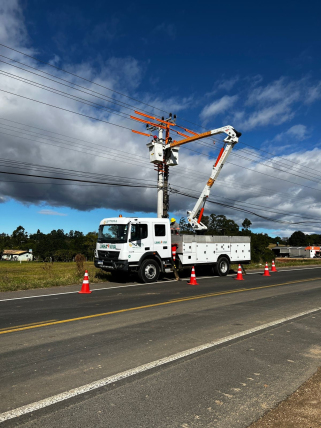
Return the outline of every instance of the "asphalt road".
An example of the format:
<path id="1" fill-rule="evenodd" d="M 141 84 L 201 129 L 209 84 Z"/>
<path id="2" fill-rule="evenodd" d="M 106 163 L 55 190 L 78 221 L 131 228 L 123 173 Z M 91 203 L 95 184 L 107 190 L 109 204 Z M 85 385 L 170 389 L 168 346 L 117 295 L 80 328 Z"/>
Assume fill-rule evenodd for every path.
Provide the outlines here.
<path id="1" fill-rule="evenodd" d="M 33 293 L 39 297 L 25 298 L 25 293 L 13 293 L 13 300 L 0 300 L 0 388 L 1 394 L 0 411 L 4 426 L 79 427 L 151 427 L 189 427 L 194 426 L 233 427 L 246 427 L 271 407 L 291 393 L 317 369 L 321 360 L 321 268 L 309 268 L 277 272 L 267 279 L 259 274 L 245 275 L 245 281 L 235 281 L 233 277 L 198 279 L 199 286 L 189 286 L 186 281 L 169 281 L 150 285 L 134 284 L 112 284 L 87 296 L 76 293 L 41 296 L 42 290 Z M 11 418 L 18 414 L 16 409 L 97 381 L 106 380 L 87 391 L 77 394 L 71 393 L 59 402 L 35 411 L 36 405 L 19 418 Z M 201 347 L 191 354 L 186 351 L 196 347 Z M 180 354 L 173 359 L 162 360 L 175 354 Z M 142 368 L 128 374 L 128 370 Z M 56 291 L 63 294 L 63 288 Z M 126 377 L 118 375 L 127 372 Z"/>

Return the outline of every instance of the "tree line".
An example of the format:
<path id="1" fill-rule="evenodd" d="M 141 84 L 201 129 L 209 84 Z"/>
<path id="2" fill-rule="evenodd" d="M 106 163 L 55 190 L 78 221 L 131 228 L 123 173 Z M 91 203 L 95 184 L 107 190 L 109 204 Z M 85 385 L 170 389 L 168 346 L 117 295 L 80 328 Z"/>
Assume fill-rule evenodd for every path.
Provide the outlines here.
<path id="1" fill-rule="evenodd" d="M 86 234 L 80 231 L 72 231 L 65 233 L 63 229 L 53 230 L 47 234 L 43 233 L 38 229 L 36 233 L 29 235 L 21 225 L 15 229 L 11 235 L 0 233 L 0 255 L 4 249 L 27 250 L 32 249 L 33 254 L 36 259 L 46 261 L 72 261 L 77 254 L 82 254 L 89 260 L 93 260 L 98 234 L 95 232 L 90 232 Z M 255 233 L 250 230 L 252 224 L 250 220 L 245 217 L 241 227 L 233 220 L 227 218 L 223 215 L 218 215 L 212 214 L 208 216 L 203 216 L 202 221 L 207 227 L 206 234 L 211 235 L 226 235 L 231 236 L 236 235 L 251 236 L 252 262 L 260 262 L 271 261 L 274 257 L 274 253 L 268 248 L 270 244 L 279 245 L 301 246 L 316 245 L 321 244 L 321 234 L 313 234 L 307 235 L 300 231 L 296 231 L 288 238 L 282 238 L 278 236 L 274 238 L 265 233 Z M 190 226 L 183 217 L 179 221 L 181 233 L 186 234 L 192 234 L 193 232 Z"/>
<path id="2" fill-rule="evenodd" d="M 294 232 L 290 237 L 281 238 L 280 236 L 272 237 L 265 233 L 255 233 L 250 230 L 252 224 L 250 220 L 245 218 L 240 229 L 239 225 L 233 220 L 225 217 L 227 216 L 211 214 L 211 215 L 202 217 L 202 221 L 207 227 L 206 234 L 211 235 L 227 235 L 231 236 L 236 235 L 251 236 L 251 258 L 254 263 L 269 261 L 269 262 L 275 257 L 274 253 L 268 248 L 270 244 L 279 245 L 300 246 L 317 245 L 321 243 L 321 234 L 304 234 L 303 232 L 299 231 Z M 181 233 L 193 234 L 192 229 L 185 219 L 186 218 L 181 218 L 180 223 Z"/>
<path id="3" fill-rule="evenodd" d="M 44 261 L 72 261 L 77 254 L 81 253 L 89 260 L 93 260 L 98 234 L 95 232 L 90 232 L 85 235 L 80 231 L 75 231 L 71 230 L 69 233 L 65 233 L 63 229 L 53 230 L 47 234 L 43 233 L 38 229 L 36 233 L 29 235 L 21 225 L 13 231 L 12 236 L 1 232 L 0 237 L 0 255 L 4 249 L 27 250 L 32 249 L 33 254 L 36 259 Z"/>

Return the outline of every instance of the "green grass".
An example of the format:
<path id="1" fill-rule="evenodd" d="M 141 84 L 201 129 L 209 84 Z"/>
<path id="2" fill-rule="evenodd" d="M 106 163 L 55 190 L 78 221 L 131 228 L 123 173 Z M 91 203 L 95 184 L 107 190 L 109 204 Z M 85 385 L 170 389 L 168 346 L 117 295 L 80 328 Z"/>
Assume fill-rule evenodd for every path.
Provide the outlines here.
<path id="1" fill-rule="evenodd" d="M 13 291 L 40 288 L 45 288 L 57 286 L 62 286 L 76 284 L 82 284 L 85 269 L 88 269 L 90 283 L 104 282 L 110 280 L 110 274 L 105 272 L 100 269 L 95 268 L 93 262 L 85 262 L 83 270 L 78 273 L 77 264 L 73 262 L 68 263 L 58 262 L 53 263 L 33 262 L 14 262 L 0 261 L 0 291 Z"/>

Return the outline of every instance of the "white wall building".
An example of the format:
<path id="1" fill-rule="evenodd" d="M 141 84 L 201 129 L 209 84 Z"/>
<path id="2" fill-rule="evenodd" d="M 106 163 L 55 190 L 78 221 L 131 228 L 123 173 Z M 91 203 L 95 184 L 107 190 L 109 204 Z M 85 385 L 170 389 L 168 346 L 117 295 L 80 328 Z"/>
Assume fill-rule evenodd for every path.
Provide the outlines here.
<path id="1" fill-rule="evenodd" d="M 2 256 L 2 260 L 15 261 L 31 261 L 33 260 L 33 256 L 32 252 L 24 250 L 4 250 Z"/>

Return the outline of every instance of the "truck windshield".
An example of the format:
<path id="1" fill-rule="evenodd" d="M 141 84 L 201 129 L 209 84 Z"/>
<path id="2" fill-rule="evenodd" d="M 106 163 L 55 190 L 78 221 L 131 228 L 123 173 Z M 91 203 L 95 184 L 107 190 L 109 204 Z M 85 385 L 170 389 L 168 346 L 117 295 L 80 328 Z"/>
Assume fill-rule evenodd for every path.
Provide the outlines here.
<path id="1" fill-rule="evenodd" d="M 127 242 L 128 226 L 128 224 L 115 224 L 111 225 L 100 225 L 99 229 L 98 238 L 98 242 L 104 243 L 123 243 Z"/>

